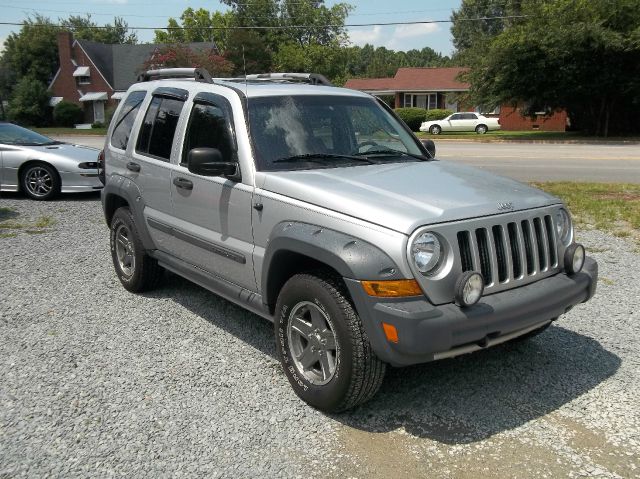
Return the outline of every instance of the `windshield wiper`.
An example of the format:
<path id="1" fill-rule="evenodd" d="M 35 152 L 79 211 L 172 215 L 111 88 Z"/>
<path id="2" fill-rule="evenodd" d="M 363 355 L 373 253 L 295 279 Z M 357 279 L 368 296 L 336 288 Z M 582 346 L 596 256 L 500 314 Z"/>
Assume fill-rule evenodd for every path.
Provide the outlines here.
<path id="1" fill-rule="evenodd" d="M 414 154 L 407 152 L 391 149 L 386 149 L 384 150 L 372 150 L 360 153 L 356 153 L 354 154 L 363 156 L 374 155 L 398 156 L 397 155 L 403 156 L 407 156 L 415 158 L 424 161 L 431 161 L 434 159 L 432 158 L 421 155 Z"/>
<path id="2" fill-rule="evenodd" d="M 313 161 L 327 164 L 327 162 L 321 160 L 330 159 L 339 159 L 362 162 L 373 164 L 374 162 L 368 158 L 360 156 L 320 153 L 310 153 L 308 154 L 300 154 L 274 160 L 271 163 L 297 162 L 300 161 Z"/>

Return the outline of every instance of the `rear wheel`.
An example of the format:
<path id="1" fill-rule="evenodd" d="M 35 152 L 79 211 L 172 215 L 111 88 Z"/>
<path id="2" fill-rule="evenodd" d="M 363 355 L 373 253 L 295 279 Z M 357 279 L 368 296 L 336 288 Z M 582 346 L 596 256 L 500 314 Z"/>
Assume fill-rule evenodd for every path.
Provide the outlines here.
<path id="1" fill-rule="evenodd" d="M 440 126 L 438 125 L 432 125 L 429 129 L 430 133 L 434 135 L 438 135 L 440 134 L 442 130 Z"/>
<path id="2" fill-rule="evenodd" d="M 112 259 L 117 276 L 125 288 L 131 292 L 143 292 L 154 288 L 161 279 L 163 270 L 158 264 L 156 260 L 147 255 L 138 234 L 132 214 L 128 207 L 122 207 L 117 209 L 112 218 L 110 240 Z"/>
<path id="3" fill-rule="evenodd" d="M 276 307 L 275 331 L 278 354 L 286 375 L 297 395 L 310 405 L 326 412 L 338 412 L 351 408 L 368 400 L 375 395 L 383 381 L 386 365 L 376 357 L 365 334 L 361 321 L 350 302 L 340 280 L 329 274 L 298 274 L 289 279 L 282 289 Z"/>
<path id="4" fill-rule="evenodd" d="M 475 130 L 477 134 L 484 134 L 488 131 L 488 127 L 485 125 L 480 125 L 476 126 Z"/>
<path id="5" fill-rule="evenodd" d="M 50 200 L 60 193 L 61 185 L 59 176 L 56 170 L 50 165 L 43 163 L 35 163 L 26 167 L 21 176 L 21 184 L 23 192 L 32 199 L 37 200 Z"/>

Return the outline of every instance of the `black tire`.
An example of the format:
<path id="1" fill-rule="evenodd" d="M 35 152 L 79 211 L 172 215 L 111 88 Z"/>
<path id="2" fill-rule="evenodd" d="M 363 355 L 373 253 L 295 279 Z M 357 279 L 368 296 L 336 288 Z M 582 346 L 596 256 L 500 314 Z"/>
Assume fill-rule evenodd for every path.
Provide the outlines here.
<path id="1" fill-rule="evenodd" d="M 44 201 L 53 199 L 60 193 L 61 187 L 61 181 L 57 170 L 49 164 L 39 162 L 30 164 L 23 169 L 20 176 L 21 190 L 31 199 Z"/>
<path id="2" fill-rule="evenodd" d="M 434 135 L 438 135 L 440 134 L 442 130 L 440 126 L 438 125 L 433 125 L 429 128 L 429 132 Z"/>
<path id="3" fill-rule="evenodd" d="M 330 274 L 318 273 L 316 274 L 298 274 L 289 279 L 280 292 L 276 306 L 275 329 L 277 352 L 286 375 L 297 395 L 311 406 L 326 412 L 340 412 L 365 402 L 374 396 L 382 384 L 387 365 L 379 360 L 372 349 L 360 319 L 349 300 L 341 279 Z M 294 356 L 288 332 L 290 324 L 299 305 L 305 303 L 316 307 L 324 313 L 328 325 L 333 328 L 335 343 L 335 371 L 326 384 L 314 384 L 305 374 L 310 375 L 309 371 L 302 371 L 296 362 L 301 356 Z"/>
<path id="4" fill-rule="evenodd" d="M 488 131 L 488 127 L 486 125 L 482 124 L 476 126 L 475 130 L 477 134 L 484 134 Z"/>
<path id="5" fill-rule="evenodd" d="M 131 212 L 128 207 L 120 207 L 113 215 L 110 228 L 110 243 L 112 259 L 117 276 L 127 291 L 137 293 L 155 288 L 162 278 L 163 268 L 159 266 L 156 260 L 147 255 L 141 241 Z"/>

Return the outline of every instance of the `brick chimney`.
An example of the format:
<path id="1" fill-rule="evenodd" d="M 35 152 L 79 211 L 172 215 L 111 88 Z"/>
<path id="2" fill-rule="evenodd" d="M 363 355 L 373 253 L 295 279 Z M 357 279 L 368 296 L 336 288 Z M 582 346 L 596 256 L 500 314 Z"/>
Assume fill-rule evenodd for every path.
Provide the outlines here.
<path id="1" fill-rule="evenodd" d="M 67 31 L 63 31 L 58 33 L 57 40 L 58 45 L 59 59 L 61 67 L 69 65 L 71 63 L 72 55 L 71 48 L 73 40 L 73 36 L 71 32 Z"/>

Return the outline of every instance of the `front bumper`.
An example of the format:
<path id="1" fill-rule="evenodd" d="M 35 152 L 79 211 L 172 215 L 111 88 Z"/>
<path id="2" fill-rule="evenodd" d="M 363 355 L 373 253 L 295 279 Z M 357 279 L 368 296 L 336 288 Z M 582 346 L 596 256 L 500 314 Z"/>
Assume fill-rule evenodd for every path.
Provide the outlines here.
<path id="1" fill-rule="evenodd" d="M 405 366 L 466 353 L 508 340 L 526 333 L 553 320 L 574 306 L 590 299 L 595 293 L 598 274 L 597 262 L 588 257 L 581 272 L 571 276 L 561 273 L 524 286 L 483 297 L 476 305 L 466 308 L 461 308 L 454 304 L 434 306 L 423 297 L 405 298 L 390 300 L 368 296 L 364 291 L 359 281 L 350 279 L 345 280 L 374 351 L 380 359 L 394 366 Z M 394 325 L 398 332 L 398 343 L 387 342 L 381 322 Z"/>

